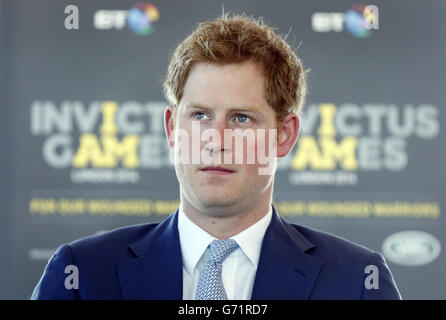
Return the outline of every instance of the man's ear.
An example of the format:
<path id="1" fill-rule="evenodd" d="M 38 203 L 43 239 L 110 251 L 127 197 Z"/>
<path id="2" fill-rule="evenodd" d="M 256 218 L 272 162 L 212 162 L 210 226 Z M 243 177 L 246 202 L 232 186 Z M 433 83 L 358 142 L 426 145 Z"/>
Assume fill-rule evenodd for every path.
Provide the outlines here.
<path id="1" fill-rule="evenodd" d="M 171 106 L 167 106 L 164 112 L 164 119 L 165 131 L 168 142 L 170 147 L 172 148 L 174 147 L 175 139 L 174 131 L 175 127 L 175 115 L 176 117 L 175 107 Z"/>
<path id="2" fill-rule="evenodd" d="M 284 157 L 290 152 L 297 140 L 300 126 L 300 121 L 298 116 L 294 113 L 289 113 L 282 121 L 279 125 L 279 135 L 277 141 L 277 157 Z"/>

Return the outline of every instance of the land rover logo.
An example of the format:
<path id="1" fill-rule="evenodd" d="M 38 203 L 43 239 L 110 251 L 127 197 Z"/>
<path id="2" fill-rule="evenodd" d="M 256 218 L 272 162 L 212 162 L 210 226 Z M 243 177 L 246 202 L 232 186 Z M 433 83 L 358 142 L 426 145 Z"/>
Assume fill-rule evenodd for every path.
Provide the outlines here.
<path id="1" fill-rule="evenodd" d="M 382 251 L 386 258 L 393 263 L 405 266 L 420 266 L 428 264 L 434 261 L 439 256 L 441 249 L 441 244 L 436 238 L 426 232 L 409 230 L 407 231 L 398 232 L 391 235 L 384 240 L 382 247 Z"/>

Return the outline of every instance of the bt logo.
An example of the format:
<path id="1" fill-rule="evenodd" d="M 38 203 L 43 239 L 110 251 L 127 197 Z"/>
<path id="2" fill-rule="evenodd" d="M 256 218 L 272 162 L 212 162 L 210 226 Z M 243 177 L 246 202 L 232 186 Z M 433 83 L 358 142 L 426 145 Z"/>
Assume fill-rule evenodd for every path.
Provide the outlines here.
<path id="1" fill-rule="evenodd" d="M 124 29 L 126 25 L 135 33 L 139 35 L 147 35 L 153 33 L 154 30 L 153 23 L 159 19 L 159 11 L 152 3 L 136 3 L 128 10 L 99 10 L 94 13 L 94 29 L 105 30 L 115 29 L 120 30 Z"/>
<path id="2" fill-rule="evenodd" d="M 372 34 L 371 29 L 379 29 L 379 11 L 377 6 L 373 5 L 353 5 L 352 8 L 343 13 L 337 12 L 315 12 L 312 16 L 312 29 L 316 32 L 341 32 L 344 30 L 344 26 L 347 31 L 354 36 L 360 38 L 368 37 Z"/>

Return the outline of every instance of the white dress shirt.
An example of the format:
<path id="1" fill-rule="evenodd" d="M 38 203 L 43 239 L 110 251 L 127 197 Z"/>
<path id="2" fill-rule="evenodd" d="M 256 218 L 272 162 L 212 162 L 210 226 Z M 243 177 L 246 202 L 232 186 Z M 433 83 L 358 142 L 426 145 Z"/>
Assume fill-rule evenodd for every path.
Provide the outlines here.
<path id="1" fill-rule="evenodd" d="M 232 238 L 238 243 L 239 247 L 228 256 L 223 262 L 222 279 L 229 300 L 249 300 L 251 297 L 263 239 L 266 230 L 271 220 L 272 214 L 272 208 L 268 213 L 258 221 Z M 198 282 L 201 273 L 209 257 L 209 250 L 208 246 L 215 238 L 197 225 L 188 218 L 180 205 L 178 220 L 178 228 L 182 254 L 183 266 L 183 300 L 194 300 Z"/>

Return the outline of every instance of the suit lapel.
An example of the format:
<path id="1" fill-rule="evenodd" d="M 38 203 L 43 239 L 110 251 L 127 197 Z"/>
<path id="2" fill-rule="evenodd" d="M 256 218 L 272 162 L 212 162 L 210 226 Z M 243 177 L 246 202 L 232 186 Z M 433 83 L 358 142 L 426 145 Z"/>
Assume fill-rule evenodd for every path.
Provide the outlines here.
<path id="1" fill-rule="evenodd" d="M 316 279 L 321 267 L 320 261 L 304 253 L 314 247 L 297 229 L 282 220 L 278 215 L 273 206 L 273 214 L 271 222 L 265 234 L 263 243 L 251 299 L 254 300 L 280 299 L 289 300 L 301 300 L 308 299 Z"/>
<path id="2" fill-rule="evenodd" d="M 178 300 L 182 299 L 182 258 L 177 223 L 178 217 L 178 209 L 177 212 L 169 217 L 157 226 L 142 239 L 130 245 L 129 247 L 137 257 L 119 263 L 117 267 L 124 299 L 149 299 L 153 300 L 162 299 L 171 299 Z"/>

